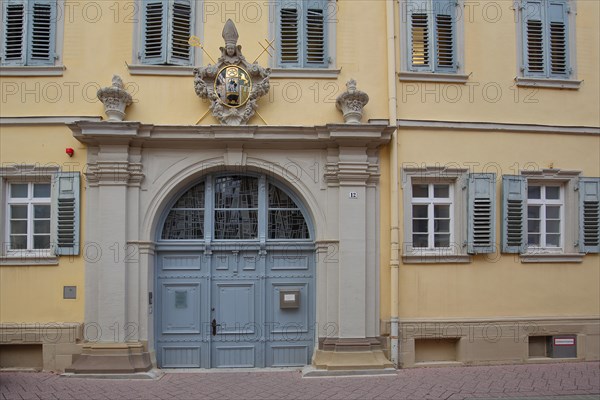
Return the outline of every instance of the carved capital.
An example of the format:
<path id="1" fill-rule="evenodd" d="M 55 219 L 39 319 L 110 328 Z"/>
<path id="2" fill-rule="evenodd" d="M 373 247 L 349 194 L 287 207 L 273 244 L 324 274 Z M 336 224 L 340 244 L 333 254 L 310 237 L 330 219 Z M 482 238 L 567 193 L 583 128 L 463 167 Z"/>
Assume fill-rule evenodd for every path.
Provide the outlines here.
<path id="1" fill-rule="evenodd" d="M 352 79 L 346 83 L 347 91 L 339 95 L 336 100 L 336 108 L 343 113 L 344 120 L 346 123 L 359 124 L 362 118 L 364 106 L 368 103 L 369 99 L 368 95 L 364 92 L 357 90 L 355 80 Z"/>
<path id="2" fill-rule="evenodd" d="M 125 108 L 131 104 L 132 104 L 132 97 L 124 88 L 122 80 L 118 75 L 114 75 L 112 81 L 112 86 L 102 88 L 98 90 L 97 95 L 98 99 L 104 104 L 105 112 L 109 118 L 108 121 L 122 121 L 125 116 Z"/>

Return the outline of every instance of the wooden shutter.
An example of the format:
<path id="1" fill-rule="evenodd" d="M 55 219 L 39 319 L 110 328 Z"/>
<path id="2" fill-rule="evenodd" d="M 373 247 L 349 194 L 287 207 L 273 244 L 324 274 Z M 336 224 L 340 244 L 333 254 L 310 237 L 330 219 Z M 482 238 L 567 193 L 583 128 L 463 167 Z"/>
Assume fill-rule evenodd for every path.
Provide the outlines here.
<path id="1" fill-rule="evenodd" d="M 579 183 L 580 211 L 580 235 L 579 246 L 581 251 L 587 253 L 600 253 L 600 178 L 580 178 Z"/>
<path id="2" fill-rule="evenodd" d="M 80 181 L 79 172 L 62 172 L 55 174 L 53 181 L 52 204 L 53 226 L 52 242 L 54 245 L 54 251 L 56 255 L 79 255 L 79 227 Z"/>
<path id="3" fill-rule="evenodd" d="M 545 56 L 545 43 L 543 9 L 543 5 L 541 0 L 525 1 L 522 11 L 523 34 L 524 40 L 523 48 L 524 52 L 524 67 L 526 75 L 539 76 L 544 76 L 546 72 Z"/>
<path id="4" fill-rule="evenodd" d="M 548 38 L 549 68 L 551 76 L 563 77 L 569 75 L 568 58 L 567 45 L 568 41 L 567 34 L 568 6 L 563 2 L 557 2 L 551 1 L 548 6 Z"/>
<path id="5" fill-rule="evenodd" d="M 525 239 L 527 222 L 526 215 L 527 183 L 526 178 L 522 176 L 503 175 L 503 190 L 502 194 L 503 198 L 502 217 L 502 252 L 507 253 L 519 253 L 524 252 L 526 244 Z"/>
<path id="6" fill-rule="evenodd" d="M 145 0 L 143 4 L 142 47 L 140 54 L 140 59 L 143 64 L 165 64 L 167 60 L 167 25 L 168 5 L 167 1 L 159 0 Z"/>
<path id="7" fill-rule="evenodd" d="M 432 53 L 433 41 L 431 29 L 431 11 L 426 0 L 415 0 L 407 4 L 407 12 L 410 42 L 409 47 L 411 69 L 417 71 L 425 71 L 432 70 Z"/>
<path id="8" fill-rule="evenodd" d="M 300 66 L 301 58 L 300 52 L 301 40 L 300 36 L 301 32 L 300 25 L 300 15 L 301 9 L 295 4 L 284 3 L 283 7 L 279 11 L 279 62 L 282 67 L 296 67 Z"/>
<path id="9" fill-rule="evenodd" d="M 26 50 L 25 46 L 27 33 L 25 16 L 26 14 L 26 3 L 22 0 L 4 0 L 2 12 L 3 14 L 2 35 L 3 41 L 2 46 L 3 50 L 2 59 L 2 65 L 25 65 L 26 55 Z"/>
<path id="10" fill-rule="evenodd" d="M 306 23 L 305 26 L 305 67 L 320 67 L 327 66 L 326 43 L 326 25 L 325 23 L 326 1 L 317 2 L 313 1 L 308 3 L 308 7 L 304 14 Z"/>
<path id="11" fill-rule="evenodd" d="M 54 65 L 55 57 L 55 41 L 57 17 L 56 12 L 56 0 L 29 0 L 28 21 L 27 54 L 27 65 Z"/>
<path id="12" fill-rule="evenodd" d="M 169 48 L 167 60 L 168 64 L 183 65 L 193 65 L 192 57 L 193 50 L 189 44 L 189 39 L 193 31 L 193 10 L 192 5 L 189 0 L 176 0 L 169 3 L 170 7 L 168 24 L 169 30 Z"/>
<path id="13" fill-rule="evenodd" d="M 441 70 L 451 72 L 456 70 L 456 49 L 455 28 L 456 0 L 434 0 L 433 5 L 433 14 L 435 17 L 435 34 L 436 70 Z"/>
<path id="14" fill-rule="evenodd" d="M 495 209 L 496 175 L 492 173 L 475 173 L 470 175 L 468 190 L 468 254 L 489 253 L 495 252 Z"/>

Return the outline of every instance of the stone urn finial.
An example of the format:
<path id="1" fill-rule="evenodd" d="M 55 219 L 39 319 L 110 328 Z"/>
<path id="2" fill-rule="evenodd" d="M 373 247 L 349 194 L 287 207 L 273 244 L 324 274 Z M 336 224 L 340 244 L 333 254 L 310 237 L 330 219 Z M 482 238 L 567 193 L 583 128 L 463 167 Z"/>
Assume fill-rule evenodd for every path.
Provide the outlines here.
<path id="1" fill-rule="evenodd" d="M 121 77 L 117 75 L 113 75 L 112 82 L 112 86 L 102 88 L 98 90 L 97 95 L 98 99 L 104 104 L 105 112 L 108 117 L 108 121 L 122 121 L 125 116 L 125 108 L 132 103 L 132 96 L 124 89 L 124 85 Z"/>
<path id="2" fill-rule="evenodd" d="M 338 110 L 342 111 L 345 122 L 351 124 L 359 124 L 362 117 L 364 106 L 368 103 L 369 99 L 368 95 L 364 92 L 356 89 L 356 82 L 354 79 L 350 79 L 346 84 L 347 90 L 338 96 L 336 100 L 336 106 Z"/>

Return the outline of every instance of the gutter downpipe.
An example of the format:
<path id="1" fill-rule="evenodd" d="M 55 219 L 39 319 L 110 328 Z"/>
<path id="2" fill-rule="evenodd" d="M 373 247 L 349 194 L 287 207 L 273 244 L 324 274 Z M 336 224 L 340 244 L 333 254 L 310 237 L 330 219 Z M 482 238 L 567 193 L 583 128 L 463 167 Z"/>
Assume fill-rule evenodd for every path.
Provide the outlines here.
<path id="1" fill-rule="evenodd" d="M 397 107 L 396 63 L 394 14 L 394 0 L 386 0 L 387 31 L 388 89 L 388 103 L 389 125 L 395 127 L 390 144 L 390 215 L 391 219 L 390 246 L 391 251 L 389 264 L 390 268 L 391 299 L 390 318 L 390 358 L 395 368 L 399 367 L 399 318 L 398 314 L 399 288 L 399 220 L 398 216 L 399 210 L 399 182 L 398 178 L 399 172 L 398 166 Z"/>

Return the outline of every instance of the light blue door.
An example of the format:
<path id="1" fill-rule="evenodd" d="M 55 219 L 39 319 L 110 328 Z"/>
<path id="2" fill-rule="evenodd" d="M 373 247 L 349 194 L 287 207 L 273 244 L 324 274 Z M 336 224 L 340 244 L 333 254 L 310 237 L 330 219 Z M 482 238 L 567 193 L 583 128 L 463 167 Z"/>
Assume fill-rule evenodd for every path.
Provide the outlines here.
<path id="1" fill-rule="evenodd" d="M 173 203 L 163 218 L 163 228 L 157 244 L 156 299 L 156 347 L 159 366 L 165 368 L 203 368 L 297 366 L 309 364 L 314 344 L 315 287 L 314 282 L 315 254 L 308 221 L 294 196 L 262 175 L 212 175 L 182 193 Z"/>

